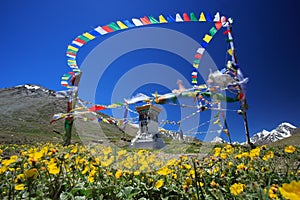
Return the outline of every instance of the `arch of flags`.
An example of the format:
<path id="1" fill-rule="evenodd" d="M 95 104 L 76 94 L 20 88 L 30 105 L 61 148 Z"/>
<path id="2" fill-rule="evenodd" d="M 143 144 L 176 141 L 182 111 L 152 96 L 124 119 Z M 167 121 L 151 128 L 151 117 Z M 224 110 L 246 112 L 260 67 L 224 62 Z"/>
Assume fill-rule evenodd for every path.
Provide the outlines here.
<path id="1" fill-rule="evenodd" d="M 218 102 L 222 101 L 233 102 L 241 101 L 241 107 L 244 118 L 246 121 L 246 102 L 244 93 L 244 86 L 245 80 L 240 69 L 237 64 L 236 54 L 232 34 L 232 28 L 233 20 L 224 16 L 221 16 L 219 12 L 213 14 L 201 12 L 198 18 L 194 12 L 182 14 L 178 13 L 174 15 L 160 15 L 156 18 L 152 16 L 146 16 L 129 20 L 116 21 L 102 26 L 98 26 L 95 28 L 78 36 L 68 45 L 66 53 L 68 66 L 72 69 L 72 71 L 63 75 L 61 81 L 61 85 L 71 90 L 71 94 L 69 96 L 68 109 L 67 113 L 62 113 L 54 115 L 53 120 L 64 119 L 72 121 L 76 111 L 81 110 L 75 107 L 75 102 L 77 98 L 78 90 L 78 85 L 81 74 L 77 61 L 77 55 L 80 49 L 87 43 L 97 38 L 110 33 L 136 27 L 158 24 L 190 22 L 207 22 L 212 24 L 211 28 L 206 32 L 201 41 L 200 45 L 195 54 L 193 62 L 193 69 L 191 73 L 191 82 L 194 88 L 178 93 L 170 93 L 162 95 L 154 94 L 152 98 L 142 94 L 137 97 L 134 97 L 124 102 L 120 102 L 109 105 L 93 105 L 88 108 L 81 108 L 85 111 L 92 112 L 112 108 L 124 107 L 128 110 L 128 105 L 143 101 L 158 103 L 165 103 L 170 99 L 175 99 L 180 96 L 198 97 L 199 103 L 200 101 L 198 108 L 202 111 L 208 108 L 212 108 L 212 104 L 205 99 L 210 98 Z M 223 69 L 221 74 L 212 74 L 213 79 L 217 79 L 223 75 L 231 76 L 231 80 L 235 81 L 234 88 L 237 94 L 235 98 L 226 97 L 218 93 L 211 91 L 208 84 L 204 84 L 198 85 L 198 68 L 202 57 L 208 45 L 212 41 L 213 37 L 222 29 L 224 29 L 223 34 L 227 36 L 226 41 L 229 43 L 227 53 L 231 58 L 228 62 L 227 68 Z M 228 89 L 228 82 L 225 89 Z M 198 110 L 194 114 L 200 112 Z M 247 131 L 248 127 L 246 127 L 246 135 Z M 163 123 L 170 123 L 166 121 Z M 107 120 L 101 120 L 110 122 Z M 226 120 L 225 125 L 227 126 Z"/>

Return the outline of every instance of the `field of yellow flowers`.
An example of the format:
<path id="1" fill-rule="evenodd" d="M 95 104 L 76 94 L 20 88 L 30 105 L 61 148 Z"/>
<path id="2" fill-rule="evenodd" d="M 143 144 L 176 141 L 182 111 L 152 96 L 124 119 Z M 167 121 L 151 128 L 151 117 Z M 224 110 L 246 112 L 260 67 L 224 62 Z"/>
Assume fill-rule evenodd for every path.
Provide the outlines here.
<path id="1" fill-rule="evenodd" d="M 241 147 L 235 147 L 228 145 L 214 148 L 211 153 L 201 159 L 196 156 L 180 156 L 166 159 L 163 155 L 154 151 L 115 149 L 109 146 L 93 146 L 89 147 L 78 145 L 72 145 L 65 147 L 58 144 L 45 143 L 47 144 L 23 145 L 0 145 L 0 199 L 138 199 L 274 199 L 300 199 L 300 189 L 299 148 L 292 146 L 287 146 L 282 148 L 276 147 L 261 146 L 251 150 Z"/>

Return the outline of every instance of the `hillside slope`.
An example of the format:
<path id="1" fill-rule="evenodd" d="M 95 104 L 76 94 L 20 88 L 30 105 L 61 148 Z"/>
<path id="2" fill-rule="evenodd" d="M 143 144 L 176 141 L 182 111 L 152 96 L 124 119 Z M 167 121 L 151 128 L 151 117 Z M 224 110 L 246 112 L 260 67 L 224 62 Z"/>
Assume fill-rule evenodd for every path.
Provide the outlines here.
<path id="1" fill-rule="evenodd" d="M 10 88 L 0 89 L 0 143 L 25 143 L 44 142 L 48 141 L 53 142 L 61 142 L 62 140 L 60 133 L 64 134 L 64 121 L 60 120 L 50 125 L 50 121 L 53 115 L 57 113 L 62 113 L 66 112 L 67 102 L 67 98 L 63 95 L 55 93 L 57 92 L 36 85 L 27 84 Z M 105 133 L 103 137 L 110 138 L 119 138 L 123 136 L 123 134 L 119 128 L 114 125 L 100 122 L 101 127 Z M 79 119 L 77 124 L 81 123 L 82 127 L 74 126 L 73 137 L 73 141 L 79 141 L 82 139 L 78 136 L 85 137 L 85 132 L 84 127 L 91 127 L 86 123 L 82 123 Z M 98 137 L 90 137 L 91 140 L 98 141 L 104 140 L 96 135 Z M 136 129 L 131 129 L 129 130 L 136 133 Z"/>

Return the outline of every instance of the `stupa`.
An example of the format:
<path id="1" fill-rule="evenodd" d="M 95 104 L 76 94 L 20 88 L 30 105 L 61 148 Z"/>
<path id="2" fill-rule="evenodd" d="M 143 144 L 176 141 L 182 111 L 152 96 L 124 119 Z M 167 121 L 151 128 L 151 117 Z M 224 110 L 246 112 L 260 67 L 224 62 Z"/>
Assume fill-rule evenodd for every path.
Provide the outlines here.
<path id="1" fill-rule="evenodd" d="M 161 137 L 161 136 L 158 130 L 158 116 L 161 111 L 161 109 L 152 105 L 152 104 L 148 103 L 148 104 L 143 105 L 135 108 L 139 115 L 139 131 L 138 131 L 136 136 L 131 142 L 130 147 L 134 148 L 151 149 L 160 149 L 166 146 L 165 145 L 165 144 Z"/>

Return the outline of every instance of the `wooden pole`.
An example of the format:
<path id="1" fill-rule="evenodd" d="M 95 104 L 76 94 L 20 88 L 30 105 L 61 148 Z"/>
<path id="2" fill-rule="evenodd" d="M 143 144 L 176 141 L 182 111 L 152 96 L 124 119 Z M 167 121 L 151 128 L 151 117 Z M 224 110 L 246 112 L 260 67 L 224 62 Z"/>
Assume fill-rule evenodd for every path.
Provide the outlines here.
<path id="1" fill-rule="evenodd" d="M 249 128 L 248 124 L 247 115 L 247 110 L 248 106 L 246 101 L 246 97 L 242 97 L 242 98 L 240 101 L 240 105 L 242 112 L 242 114 L 244 122 L 245 131 L 247 144 L 252 148 L 254 148 L 254 145 L 251 143 L 250 138 Z M 233 39 L 232 34 L 232 23 L 229 22 L 229 26 L 227 26 L 228 32 L 228 38 L 230 42 L 230 44 L 232 51 L 232 63 L 237 65 L 238 63 L 237 58 L 236 51 L 234 47 Z M 242 89 L 239 85 L 239 90 L 242 91 Z"/>
<path id="2" fill-rule="evenodd" d="M 78 88 L 80 80 L 80 78 L 82 74 L 82 72 L 78 72 L 80 73 L 74 75 L 71 80 L 72 88 L 71 94 L 69 96 L 67 107 L 67 113 L 69 113 L 75 108 L 78 95 Z M 74 118 L 73 115 L 70 114 L 70 115 L 66 117 L 65 122 L 65 132 L 63 145 L 66 146 L 70 145 L 71 144 L 72 130 Z"/>

